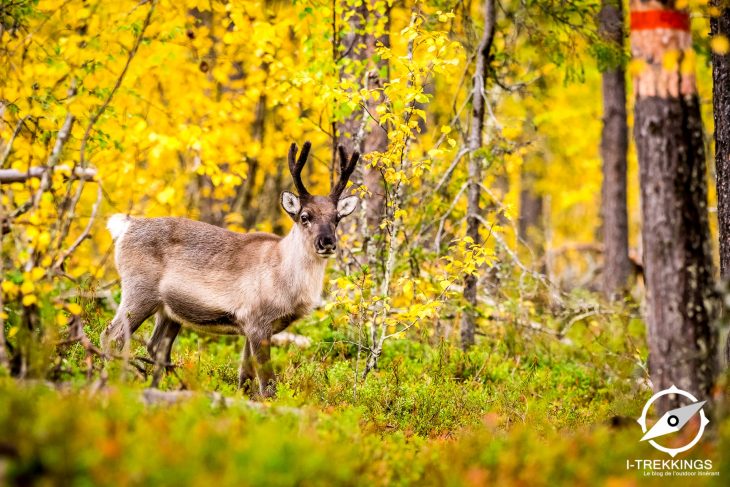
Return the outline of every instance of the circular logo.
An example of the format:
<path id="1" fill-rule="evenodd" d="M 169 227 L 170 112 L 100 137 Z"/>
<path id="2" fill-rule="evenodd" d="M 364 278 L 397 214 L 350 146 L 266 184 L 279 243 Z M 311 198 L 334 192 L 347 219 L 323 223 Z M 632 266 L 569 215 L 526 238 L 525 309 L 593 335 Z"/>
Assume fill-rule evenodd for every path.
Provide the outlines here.
<path id="1" fill-rule="evenodd" d="M 706 426 L 709 422 L 702 407 L 707 401 L 698 401 L 696 397 L 691 394 L 672 385 L 671 387 L 655 394 L 648 400 L 643 409 L 642 415 L 637 421 L 641 427 L 644 435 L 640 441 L 648 441 L 653 447 L 674 457 L 679 453 L 689 450 L 699 441 L 703 434 Z M 646 420 L 649 408 L 658 398 L 670 394 L 677 394 L 692 400 L 692 404 L 668 411 L 648 430 Z M 698 411 L 700 416 L 700 428 L 692 441 L 682 447 L 672 448 L 665 447 L 657 443 L 654 438 L 680 431 Z"/>

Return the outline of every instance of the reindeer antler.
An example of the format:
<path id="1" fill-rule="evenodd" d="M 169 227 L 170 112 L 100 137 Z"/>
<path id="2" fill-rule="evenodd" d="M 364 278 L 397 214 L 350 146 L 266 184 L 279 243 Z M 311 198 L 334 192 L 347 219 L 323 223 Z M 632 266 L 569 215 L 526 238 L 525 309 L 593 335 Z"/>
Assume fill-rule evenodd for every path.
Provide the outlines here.
<path id="1" fill-rule="evenodd" d="M 360 155 L 358 151 L 353 152 L 348 162 L 346 151 L 342 145 L 339 145 L 338 148 L 340 160 L 340 177 L 338 181 L 331 190 L 330 194 L 330 198 L 336 202 L 338 201 L 342 193 L 346 187 L 347 183 L 353 172 L 359 159 Z"/>
<path id="2" fill-rule="evenodd" d="M 288 159 L 289 168 L 296 188 L 300 197 L 306 196 L 310 196 L 303 183 L 301 177 L 301 173 L 304 166 L 307 161 L 309 152 L 311 147 L 311 142 L 307 141 L 304 145 L 297 161 L 295 161 L 298 149 L 296 143 L 291 143 Z"/>

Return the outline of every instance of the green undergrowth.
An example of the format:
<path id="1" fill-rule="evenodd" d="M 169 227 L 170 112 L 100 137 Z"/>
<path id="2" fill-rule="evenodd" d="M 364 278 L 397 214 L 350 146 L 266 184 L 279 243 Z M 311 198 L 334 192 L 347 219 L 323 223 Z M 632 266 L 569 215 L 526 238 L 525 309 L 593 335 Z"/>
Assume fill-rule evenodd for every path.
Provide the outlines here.
<path id="1" fill-rule="evenodd" d="M 0 377 L 0 484 L 37 485 L 637 485 L 672 483 L 672 479 L 649 477 L 625 467 L 627 459 L 667 457 L 639 440 L 642 434 L 635 421 L 651 392 L 646 388 L 642 323 L 627 317 L 575 323 L 563 338 L 544 332 L 525 332 L 503 324 L 489 328 L 473 350 L 465 354 L 448 341 L 425 334 L 388 342 L 378 369 L 356 384 L 357 350 L 344 333 L 315 316 L 292 330 L 312 337 L 313 345 L 305 350 L 289 346 L 272 350 L 279 381 L 277 397 L 254 408 L 235 387 L 241 339 L 206 337 L 183 332 L 172 354 L 177 370 L 166 375 L 159 386 L 163 391 L 188 390 L 200 392 L 191 399 L 173 404 L 144 405 L 140 397 L 152 378 L 116 361 L 101 371 L 100 359 L 93 357 L 90 375 L 85 351 L 78 343 L 52 355 L 45 363 L 46 376 L 30 382 Z M 712 458 L 716 470 L 727 474 L 730 460 L 721 454 L 730 444 L 730 421 L 715 418 L 705 439 L 684 458 Z M 109 316 L 88 314 L 85 329 L 94 343 Z M 723 485 L 723 477 L 692 479 L 692 485 Z M 233 399 L 227 407 L 209 399 L 211 390 Z M 133 345 L 133 355 L 146 355 L 141 340 Z M 152 326 L 146 323 L 138 336 L 149 336 Z M 102 375 L 107 377 L 104 387 L 98 388 Z"/>

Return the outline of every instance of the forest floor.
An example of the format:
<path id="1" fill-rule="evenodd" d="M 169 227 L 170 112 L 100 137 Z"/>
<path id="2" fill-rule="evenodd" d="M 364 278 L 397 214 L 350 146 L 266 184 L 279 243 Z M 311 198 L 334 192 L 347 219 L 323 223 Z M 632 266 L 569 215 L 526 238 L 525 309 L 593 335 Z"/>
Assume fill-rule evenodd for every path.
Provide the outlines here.
<path id="1" fill-rule="evenodd" d="M 112 362 L 104 371 L 108 378 L 100 389 L 99 358 L 88 359 L 80 343 L 49 355 L 53 381 L 22 381 L 0 377 L 0 484 L 17 485 L 461 485 L 689 485 L 687 478 L 665 478 L 626 466 L 635 459 L 670 459 L 641 440 L 642 432 L 635 420 L 651 394 L 646 380 L 643 326 L 640 320 L 618 314 L 607 325 L 588 321 L 577 322 L 561 340 L 549 333 L 523 331 L 501 324 L 487 331 L 473 351 L 466 353 L 425 334 L 387 343 L 379 368 L 354 388 L 356 347 L 344 340 L 345 334 L 315 317 L 295 325 L 294 331 L 309 336 L 314 344 L 305 350 L 290 346 L 273 349 L 273 359 L 280 377 L 277 398 L 253 403 L 235 388 L 241 339 L 205 337 L 183 331 L 172 353 L 177 370 L 164 376 L 159 388 L 164 391 L 196 391 L 180 402 L 147 404 L 142 399 L 153 378 Z M 711 460 L 720 477 L 694 477 L 690 485 L 724 485 L 730 470 L 730 418 L 717 413 L 699 445 L 677 458 Z M 87 313 L 85 331 L 95 343 L 108 318 L 108 312 Z M 142 342 L 137 341 L 132 354 L 146 356 Z M 152 328 L 148 322 L 135 336 L 148 337 Z M 88 378 L 89 362 L 96 367 Z"/>

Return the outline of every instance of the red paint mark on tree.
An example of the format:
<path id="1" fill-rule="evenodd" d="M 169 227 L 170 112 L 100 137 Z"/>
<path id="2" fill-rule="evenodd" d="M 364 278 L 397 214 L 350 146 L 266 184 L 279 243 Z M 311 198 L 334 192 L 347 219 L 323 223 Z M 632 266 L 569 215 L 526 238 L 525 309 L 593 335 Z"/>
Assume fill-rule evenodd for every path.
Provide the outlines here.
<path id="1" fill-rule="evenodd" d="M 631 30 L 636 30 L 671 29 L 686 31 L 690 31 L 690 20 L 688 12 L 661 10 L 650 10 L 646 11 L 631 11 Z"/>

